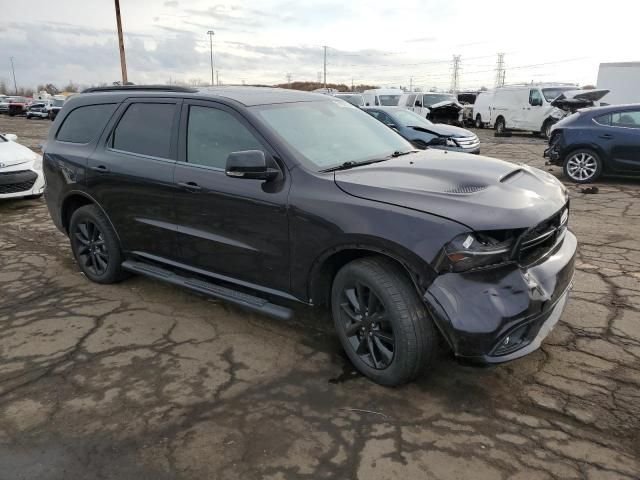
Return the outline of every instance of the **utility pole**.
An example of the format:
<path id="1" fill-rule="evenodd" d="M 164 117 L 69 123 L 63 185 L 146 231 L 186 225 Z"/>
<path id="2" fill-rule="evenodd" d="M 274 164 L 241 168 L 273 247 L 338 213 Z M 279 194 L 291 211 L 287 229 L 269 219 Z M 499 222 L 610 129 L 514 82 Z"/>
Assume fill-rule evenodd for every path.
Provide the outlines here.
<path id="1" fill-rule="evenodd" d="M 122 85 L 126 85 L 128 83 L 126 63 L 124 43 L 120 10 L 119 0 L 115 0 L 115 6 L 117 25 L 118 36 L 119 44 L 120 57 L 122 80 Z"/>
<path id="2" fill-rule="evenodd" d="M 12 73 L 14 84 L 15 95 L 19 94 L 18 93 L 17 85 L 16 81 L 14 65 L 13 60 L 14 57 L 11 56 L 10 58 Z"/>
<path id="3" fill-rule="evenodd" d="M 453 58 L 452 74 L 451 81 L 451 88 L 450 86 L 451 93 L 455 95 L 459 89 L 460 63 L 461 59 L 461 55 L 454 55 Z"/>
<path id="4" fill-rule="evenodd" d="M 286 76 L 289 90 L 290 88 L 291 90 L 292 74 L 292 73 L 287 73 Z"/>
<path id="5" fill-rule="evenodd" d="M 505 73 L 506 73 L 504 61 L 504 53 L 498 53 L 496 69 L 495 87 L 504 86 L 505 82 Z"/>
<path id="6" fill-rule="evenodd" d="M 326 76 L 327 58 L 327 46 L 323 46 L 324 52 L 324 87 L 326 91 L 327 85 Z"/>
<path id="7" fill-rule="evenodd" d="M 219 70 L 216 70 L 216 85 L 220 86 L 219 77 Z"/>
<path id="8" fill-rule="evenodd" d="M 354 91 L 354 80 L 352 77 L 351 82 L 351 91 Z"/>
<path id="9" fill-rule="evenodd" d="M 413 90 L 413 78 L 411 75 L 410 80 L 410 85 L 409 92 L 411 93 Z"/>
<path id="10" fill-rule="evenodd" d="M 206 32 L 209 35 L 210 39 L 210 54 L 211 74 L 211 86 L 215 85 L 214 84 L 214 69 L 213 50 L 212 41 L 214 34 L 214 30 L 210 30 Z"/>

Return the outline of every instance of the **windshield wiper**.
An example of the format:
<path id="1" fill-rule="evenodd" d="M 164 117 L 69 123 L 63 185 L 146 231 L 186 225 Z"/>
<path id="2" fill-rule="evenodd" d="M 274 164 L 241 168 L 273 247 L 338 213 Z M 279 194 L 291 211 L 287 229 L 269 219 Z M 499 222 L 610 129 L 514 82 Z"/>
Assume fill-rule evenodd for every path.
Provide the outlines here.
<path id="1" fill-rule="evenodd" d="M 325 169 L 319 171 L 323 173 L 342 170 L 346 170 L 352 168 L 381 162 L 404 155 L 417 152 L 419 150 L 411 150 L 403 152 L 399 151 L 395 151 L 386 158 L 369 160 L 359 162 L 353 161 L 347 161 L 339 165 Z"/>
<path id="2" fill-rule="evenodd" d="M 390 158 L 396 158 L 400 156 L 415 153 L 419 151 L 420 150 L 407 150 L 409 151 L 400 152 L 402 151 L 397 151 L 393 152 L 390 156 Z"/>

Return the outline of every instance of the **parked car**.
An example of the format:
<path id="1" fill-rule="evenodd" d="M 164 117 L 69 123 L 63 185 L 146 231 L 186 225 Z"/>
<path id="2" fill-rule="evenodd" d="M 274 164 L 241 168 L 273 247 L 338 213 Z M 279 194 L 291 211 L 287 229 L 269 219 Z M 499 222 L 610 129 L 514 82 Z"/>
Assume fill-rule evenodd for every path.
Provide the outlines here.
<path id="1" fill-rule="evenodd" d="M 67 99 L 67 97 L 61 95 L 57 95 L 52 98 L 51 106 L 49 109 L 49 117 L 52 121 L 56 118 L 62 107 Z"/>
<path id="2" fill-rule="evenodd" d="M 462 115 L 462 125 L 465 126 L 469 125 L 470 126 L 474 125 L 475 122 L 473 116 L 473 109 L 475 101 L 480 91 L 467 91 L 463 92 L 458 92 L 457 97 L 458 102 L 463 106 Z"/>
<path id="3" fill-rule="evenodd" d="M 463 107 L 458 101 L 454 95 L 446 93 L 426 92 L 409 92 L 403 94 L 399 102 L 400 105 L 435 123 L 443 123 L 457 125 L 462 125 L 463 117 Z"/>
<path id="4" fill-rule="evenodd" d="M 604 174 L 636 175 L 640 174 L 640 104 L 589 108 L 581 110 L 562 120 L 552 127 L 549 142 L 549 148 L 545 150 L 544 156 L 549 158 L 551 164 L 561 166 L 565 176 L 577 183 L 588 183 L 594 181 Z"/>
<path id="5" fill-rule="evenodd" d="M 440 333 L 457 356 L 487 363 L 505 362 L 535 351 L 562 314 L 573 277 L 577 240 L 568 229 L 568 192 L 554 176 L 537 169 L 493 159 L 437 150 L 416 151 L 410 143 L 360 109 L 329 96 L 289 90 L 251 87 L 188 88 L 131 86 L 91 89 L 68 100 L 50 132 L 45 149 L 46 202 L 55 225 L 68 236 L 79 267 L 92 282 L 112 283 L 123 279 L 126 272 L 138 273 L 222 299 L 244 308 L 281 318 L 292 316 L 291 302 L 330 308 L 340 342 L 356 368 L 377 383 L 394 385 L 409 381 L 432 362 Z"/>
<path id="6" fill-rule="evenodd" d="M 381 89 L 375 89 L 365 90 L 362 95 L 363 95 L 365 106 L 397 106 L 400 98 L 403 92 L 399 89 L 393 88 L 383 88 Z"/>
<path id="7" fill-rule="evenodd" d="M 509 130 L 529 131 L 548 137 L 552 126 L 562 118 L 580 108 L 592 106 L 609 92 L 606 90 L 579 90 L 575 85 L 559 84 L 542 84 L 538 85 L 527 84 L 499 87 L 489 92 L 482 92 L 476 100 L 473 113 L 477 126 L 488 126 L 500 133 Z"/>
<path id="8" fill-rule="evenodd" d="M 0 99 L 0 114 L 8 114 L 9 112 L 9 106 L 12 101 L 13 101 L 14 97 L 6 96 L 4 98 Z"/>
<path id="9" fill-rule="evenodd" d="M 13 97 L 8 106 L 8 112 L 9 116 L 21 115 L 26 114 L 27 108 L 30 102 L 30 99 L 23 97 Z"/>
<path id="10" fill-rule="evenodd" d="M 417 148 L 421 149 L 434 148 L 476 154 L 480 154 L 480 140 L 474 133 L 459 127 L 441 124 L 436 124 L 413 112 L 401 107 L 364 107 L 365 111 L 396 131 Z"/>
<path id="11" fill-rule="evenodd" d="M 364 103 L 364 98 L 362 94 L 354 93 L 337 93 L 334 97 L 344 100 L 353 105 L 359 107 L 363 107 L 365 102 Z"/>
<path id="12" fill-rule="evenodd" d="M 17 143 L 17 136 L 13 134 L 0 134 L 0 199 L 19 197 L 36 198 L 42 196 L 45 186 L 42 168 L 42 157 L 26 147 Z"/>
<path id="13" fill-rule="evenodd" d="M 34 103 L 30 105 L 27 109 L 26 114 L 26 119 L 37 118 L 49 118 L 50 114 L 50 107 L 48 103 L 38 102 L 39 103 Z"/>

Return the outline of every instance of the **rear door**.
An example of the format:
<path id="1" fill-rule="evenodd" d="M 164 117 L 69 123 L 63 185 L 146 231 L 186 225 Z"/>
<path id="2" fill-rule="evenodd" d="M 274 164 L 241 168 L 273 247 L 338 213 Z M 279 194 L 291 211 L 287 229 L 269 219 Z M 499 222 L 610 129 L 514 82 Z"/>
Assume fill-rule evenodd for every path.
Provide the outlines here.
<path id="1" fill-rule="evenodd" d="M 173 172 L 175 167 L 177 147 L 177 132 L 180 100 L 163 98 L 131 98 L 123 103 L 108 126 L 96 150 L 89 158 L 87 183 L 89 191 L 104 209 L 111 220 L 119 236 L 124 249 L 133 252 L 169 258 L 176 258 L 176 229 L 173 205 Z"/>
<path id="2" fill-rule="evenodd" d="M 602 145 L 604 150 L 608 151 L 614 167 L 617 171 L 624 171 L 635 172 L 640 171 L 640 109 L 617 112 L 596 118 L 596 122 L 603 125 L 599 133 L 598 142 Z"/>
<path id="3" fill-rule="evenodd" d="M 189 266 L 214 274 L 281 291 L 289 291 L 289 233 L 287 209 L 287 198 L 290 182 L 286 168 L 275 160 L 277 155 L 261 135 L 236 111 L 224 105 L 212 102 L 194 100 L 185 102 L 182 108 L 178 164 L 175 173 L 176 194 L 175 203 L 181 261 Z M 226 159 L 230 153 L 245 150 L 261 150 L 283 173 L 280 179 L 272 182 L 228 177 L 225 173 Z"/>

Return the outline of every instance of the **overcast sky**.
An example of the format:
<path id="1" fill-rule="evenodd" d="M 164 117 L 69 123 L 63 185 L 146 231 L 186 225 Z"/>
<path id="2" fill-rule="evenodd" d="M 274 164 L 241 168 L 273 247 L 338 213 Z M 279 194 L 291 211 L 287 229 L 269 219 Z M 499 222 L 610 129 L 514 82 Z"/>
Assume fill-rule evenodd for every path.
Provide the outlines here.
<path id="1" fill-rule="evenodd" d="M 222 83 L 284 83 L 289 72 L 294 80 L 316 80 L 323 67 L 323 45 L 328 45 L 327 81 L 331 82 L 408 85 L 412 76 L 414 85 L 429 88 L 449 89 L 452 55 L 461 55 L 461 88 L 493 86 L 497 52 L 505 52 L 506 83 L 529 81 L 563 81 L 595 84 L 599 62 L 640 61 L 637 26 L 640 3 L 636 0 L 581 1 L 569 0 L 539 0 L 532 2 L 485 0 L 405 0 L 401 2 L 353 0 L 253 0 L 249 1 L 185 0 L 120 0 L 130 81 L 137 83 L 165 83 L 171 80 L 210 82 L 210 63 L 207 30 L 214 29 L 214 62 Z M 86 86 L 120 79 L 114 0 L 0 0 L 0 78 L 12 83 L 9 56 L 13 56 L 18 86 L 31 87 L 48 81 L 61 86 L 71 80 Z"/>

